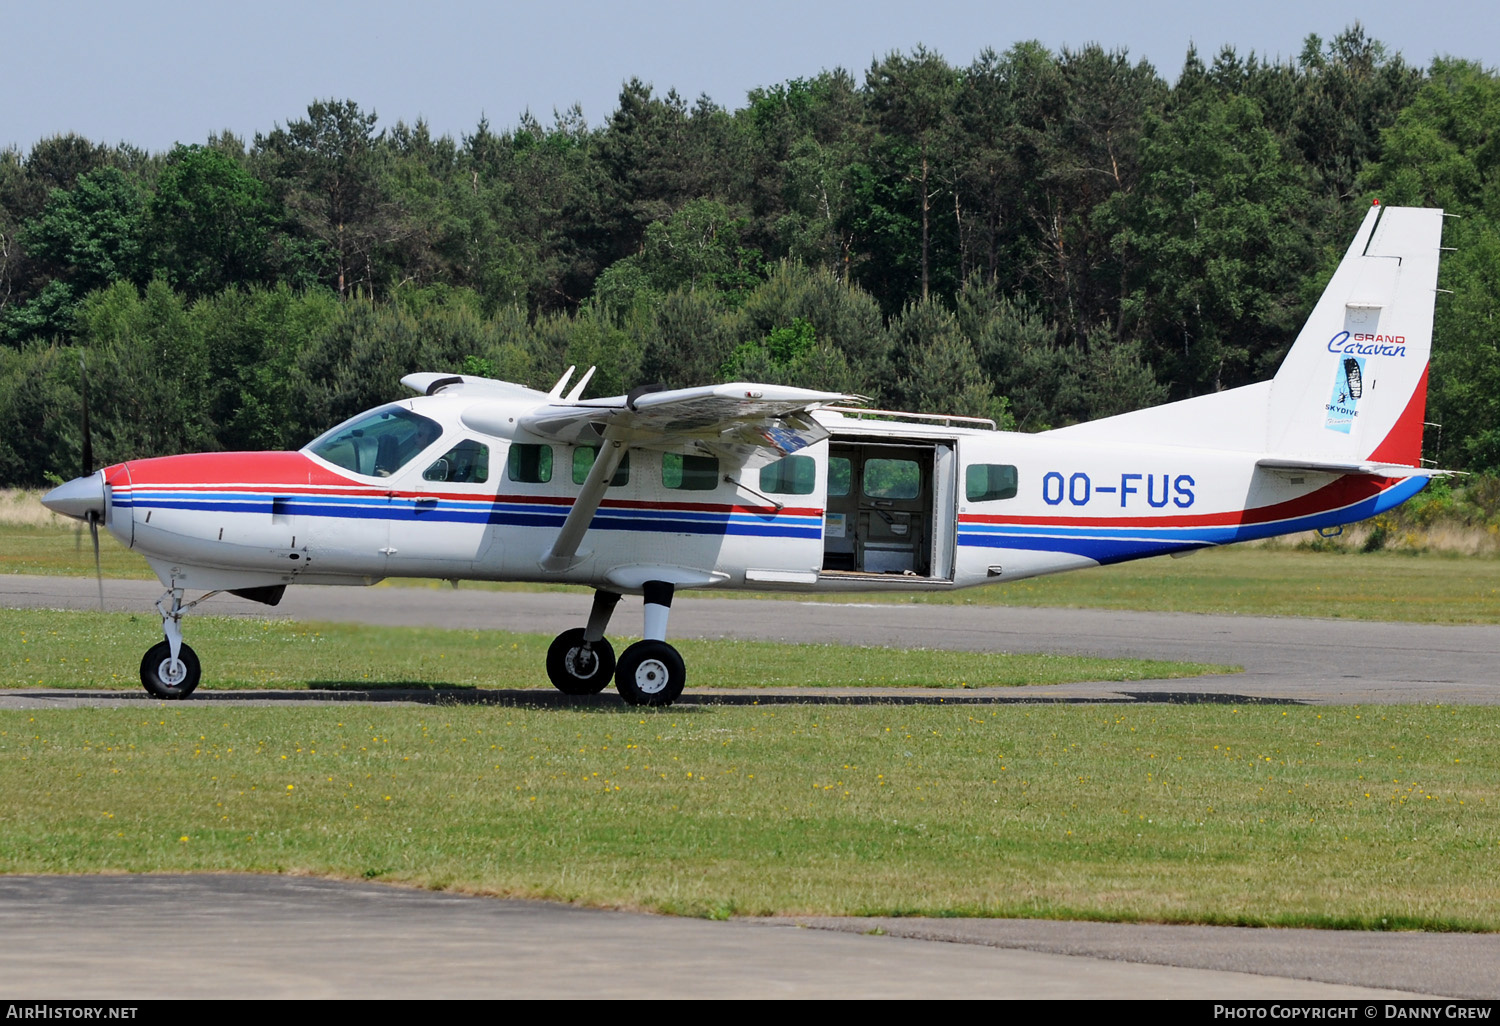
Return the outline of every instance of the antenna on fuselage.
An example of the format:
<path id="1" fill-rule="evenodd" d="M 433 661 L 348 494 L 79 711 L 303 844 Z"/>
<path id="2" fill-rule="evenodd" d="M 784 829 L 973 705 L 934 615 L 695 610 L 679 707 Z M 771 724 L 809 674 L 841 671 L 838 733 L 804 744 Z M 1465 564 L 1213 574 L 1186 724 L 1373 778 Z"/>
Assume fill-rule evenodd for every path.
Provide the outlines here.
<path id="1" fill-rule="evenodd" d="M 570 402 L 575 402 L 580 399 L 584 389 L 596 371 L 596 366 L 591 366 L 585 373 L 581 379 L 565 397 L 565 401 Z"/>
<path id="2" fill-rule="evenodd" d="M 549 392 L 549 396 L 555 399 L 561 397 L 563 392 L 576 369 L 576 365 L 570 365 L 566 371 Z"/>

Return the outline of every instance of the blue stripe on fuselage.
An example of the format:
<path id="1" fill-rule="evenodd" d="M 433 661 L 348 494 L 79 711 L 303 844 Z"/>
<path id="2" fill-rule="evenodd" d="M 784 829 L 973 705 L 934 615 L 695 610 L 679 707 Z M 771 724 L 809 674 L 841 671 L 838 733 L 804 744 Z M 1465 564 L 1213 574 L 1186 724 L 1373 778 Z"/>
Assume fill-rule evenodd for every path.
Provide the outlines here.
<path id="1" fill-rule="evenodd" d="M 1060 552 L 1083 556 L 1103 564 L 1352 523 L 1381 513 L 1402 503 L 1425 487 L 1428 478 L 1408 478 L 1374 496 L 1354 504 L 1309 515 L 1262 523 L 1182 528 L 1134 524 L 1113 528 L 1105 526 L 1074 527 L 1041 525 L 960 524 L 958 542 L 962 546 Z"/>

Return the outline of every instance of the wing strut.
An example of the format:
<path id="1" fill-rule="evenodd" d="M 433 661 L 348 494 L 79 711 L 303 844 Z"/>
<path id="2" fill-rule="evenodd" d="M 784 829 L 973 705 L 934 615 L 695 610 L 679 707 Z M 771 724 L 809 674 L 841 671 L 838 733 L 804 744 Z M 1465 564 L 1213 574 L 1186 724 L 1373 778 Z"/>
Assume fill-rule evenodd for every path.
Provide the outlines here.
<path id="1" fill-rule="evenodd" d="M 563 525 L 551 548 L 541 561 L 542 569 L 548 572 L 563 572 L 579 562 L 578 548 L 609 485 L 629 449 L 618 436 L 615 427 L 606 428 L 599 452 Z"/>

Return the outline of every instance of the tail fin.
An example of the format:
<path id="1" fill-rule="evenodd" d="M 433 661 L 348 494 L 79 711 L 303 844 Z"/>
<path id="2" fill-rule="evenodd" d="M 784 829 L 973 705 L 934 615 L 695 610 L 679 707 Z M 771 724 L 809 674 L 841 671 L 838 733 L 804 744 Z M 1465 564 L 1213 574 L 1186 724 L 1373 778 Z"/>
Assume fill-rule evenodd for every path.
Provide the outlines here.
<path id="1" fill-rule="evenodd" d="M 1374 462 L 1417 466 L 1420 458 L 1442 221 L 1440 209 L 1373 206 L 1273 380 L 1062 429 L 1054 433 L 1082 440 L 1205 447 L 1275 454 L 1331 463 Z"/>
<path id="2" fill-rule="evenodd" d="M 1355 239 L 1271 384 L 1267 446 L 1270 452 L 1338 460 L 1367 460 L 1416 466 L 1420 459 L 1442 222 L 1441 210 L 1372 206 Z"/>

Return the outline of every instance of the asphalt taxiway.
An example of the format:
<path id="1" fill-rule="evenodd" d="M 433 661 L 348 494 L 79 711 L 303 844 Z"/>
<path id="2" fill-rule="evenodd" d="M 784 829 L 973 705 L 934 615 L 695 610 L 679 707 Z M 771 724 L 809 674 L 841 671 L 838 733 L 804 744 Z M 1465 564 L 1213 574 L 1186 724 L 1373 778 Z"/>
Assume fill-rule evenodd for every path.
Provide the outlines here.
<path id="1" fill-rule="evenodd" d="M 1500 936 L 1373 934 L 1004 920 L 696 920 L 284 876 L 163 876 L 0 877 L 0 997 L 16 999 L 285 998 L 1069 998 L 1180 998 L 1204 1000 L 1341 1001 L 1358 1008 L 1414 997 L 1488 999 L 1499 997 Z"/>
<path id="2" fill-rule="evenodd" d="M 947 700 L 1136 701 L 1248 699 L 1335 704 L 1500 704 L 1500 625 L 1455 626 L 1361 621 L 915 603 L 854 603 L 697 597 L 684 592 L 673 603 L 670 638 L 727 638 L 995 652 L 1034 652 L 1195 661 L 1241 666 L 1244 673 L 1165 681 L 1099 682 L 945 693 Z M 231 596 L 216 596 L 197 608 L 204 613 L 366 623 L 554 633 L 586 621 L 591 600 L 588 591 L 527 593 L 471 588 L 404 586 L 358 588 L 291 587 L 279 607 L 263 607 Z M 75 609 L 98 608 L 96 582 L 86 578 L 0 575 L 0 606 Z M 149 614 L 162 588 L 153 581 L 106 581 L 106 608 Z M 614 614 L 612 637 L 640 633 L 640 600 L 628 598 Z M 829 689 L 774 689 L 755 692 L 768 698 L 834 698 Z M 690 686 L 685 700 L 725 700 Z M 882 688 L 872 696 L 888 699 L 901 694 Z M 928 689 L 912 689 L 912 697 L 933 697 Z M 191 614 L 184 621 L 185 636 L 192 640 Z M 146 629 L 142 648 L 157 639 Z"/>

